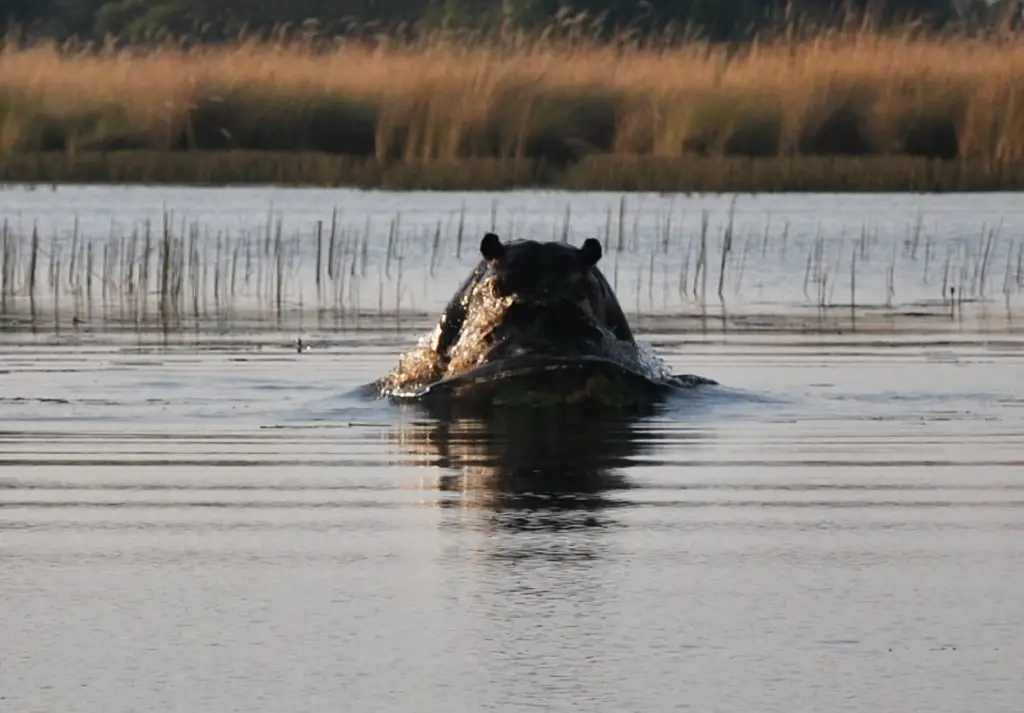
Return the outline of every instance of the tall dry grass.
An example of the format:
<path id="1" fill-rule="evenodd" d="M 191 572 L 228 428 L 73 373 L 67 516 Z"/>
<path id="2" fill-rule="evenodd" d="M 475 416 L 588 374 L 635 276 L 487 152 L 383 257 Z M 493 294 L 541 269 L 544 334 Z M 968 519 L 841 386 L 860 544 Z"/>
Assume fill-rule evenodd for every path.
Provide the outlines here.
<path id="1" fill-rule="evenodd" d="M 671 157 L 693 154 L 738 156 L 869 155 L 895 154 L 964 159 L 995 166 L 1024 159 L 1024 43 L 1016 39 L 929 38 L 909 32 L 882 34 L 861 31 L 826 33 L 806 39 L 755 42 L 740 49 L 695 43 L 667 47 L 561 44 L 540 41 L 499 46 L 440 41 L 400 45 L 339 44 L 324 52 L 297 44 L 244 43 L 229 47 L 100 50 L 70 53 L 48 45 L 0 51 L 0 152 L 85 151 L 127 148 L 164 150 L 233 148 L 323 152 L 388 159 L 425 160 L 471 157 L 541 157 L 559 165 L 598 153 Z"/>

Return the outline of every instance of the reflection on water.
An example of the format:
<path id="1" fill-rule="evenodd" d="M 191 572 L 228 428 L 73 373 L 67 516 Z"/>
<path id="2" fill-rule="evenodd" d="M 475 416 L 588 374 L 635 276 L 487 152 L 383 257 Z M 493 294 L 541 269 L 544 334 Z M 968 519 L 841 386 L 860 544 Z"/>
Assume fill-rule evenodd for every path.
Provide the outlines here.
<path id="1" fill-rule="evenodd" d="M 396 436 L 403 449 L 430 456 L 433 463 L 448 471 L 438 476 L 437 488 L 456 497 L 442 499 L 444 505 L 482 508 L 494 513 L 493 522 L 504 527 L 558 529 L 601 525 L 600 512 L 614 505 L 611 494 L 631 486 L 623 471 L 640 455 L 654 450 L 637 417 L 589 414 L 569 409 L 531 414 L 527 412 L 496 414 L 484 419 L 418 422 L 398 428 Z"/>
<path id="2" fill-rule="evenodd" d="M 700 343 L 661 334 L 658 349 L 677 371 L 707 374 L 726 386 L 695 389 L 650 413 L 621 416 L 571 410 L 437 420 L 416 409 L 343 396 L 379 373 L 403 340 L 381 333 L 348 335 L 340 345 L 304 353 L 245 345 L 213 350 L 122 350 L 119 345 L 0 345 L 0 527 L 0 601 L 0 710 L 124 711 L 336 710 L 338 700 L 359 711 L 544 710 L 718 710 L 855 711 L 903 710 L 912 687 L 914 709 L 954 713 L 980 706 L 988 713 L 1015 713 L 1024 693 L 1018 672 L 1024 628 L 1019 606 L 1022 520 L 1020 464 L 1024 422 L 1021 349 L 968 337 L 940 345 L 949 358 L 936 359 L 910 340 L 898 344 L 788 335 Z M 821 682 L 821 691 L 808 703 L 805 681 Z"/>

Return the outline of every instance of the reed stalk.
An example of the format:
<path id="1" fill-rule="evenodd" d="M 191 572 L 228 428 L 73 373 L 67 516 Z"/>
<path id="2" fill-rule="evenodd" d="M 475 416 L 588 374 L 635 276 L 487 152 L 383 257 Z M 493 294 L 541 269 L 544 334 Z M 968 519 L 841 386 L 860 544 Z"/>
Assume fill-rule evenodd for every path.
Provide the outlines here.
<path id="1" fill-rule="evenodd" d="M 112 222 L 108 233 L 94 234 L 75 227 L 62 234 L 44 234 L 35 222 L 23 230 L 7 218 L 0 222 L 0 316 L 42 325 L 48 319 L 57 328 L 86 321 L 142 330 L 156 327 L 169 331 L 213 321 L 225 328 L 235 319 L 267 320 L 283 330 L 295 317 L 301 325 L 310 308 L 317 312 L 317 321 L 333 318 L 336 325 L 355 319 L 375 300 L 376 317 L 399 320 L 420 306 L 419 315 L 435 315 L 450 295 L 438 290 L 437 279 L 470 270 L 479 257 L 468 251 L 451 263 L 468 224 L 465 206 L 458 214 L 417 224 L 398 212 L 377 232 L 368 216 L 360 226 L 341 222 L 336 211 L 301 226 L 271 211 L 258 228 L 217 229 L 164 210 L 159 228 L 148 221 L 122 229 Z M 718 301 L 724 305 L 726 291 L 742 301 L 752 280 L 759 291 L 772 261 L 797 278 L 781 287 L 800 295 L 799 270 L 802 261 L 804 303 L 822 314 L 834 308 L 836 290 L 849 289 L 851 322 L 865 309 L 901 310 L 895 292 L 915 279 L 928 284 L 928 267 L 945 250 L 939 281 L 941 302 L 954 315 L 967 301 L 987 304 L 989 292 L 1000 293 L 1009 311 L 1024 287 L 1024 240 L 1001 241 L 1002 221 L 986 220 L 977 234 L 935 245 L 935 231 L 925 231 L 920 217 L 903 233 L 883 240 L 867 219 L 846 243 L 847 225 L 833 233 L 820 224 L 791 263 L 786 256 L 789 221 L 772 235 L 768 214 L 763 225 L 750 226 L 738 217 L 738 201 L 732 200 L 720 226 L 717 286 Z M 638 316 L 656 312 L 660 279 L 660 310 L 684 314 L 695 307 L 703 314 L 708 303 L 711 211 L 703 208 L 698 222 L 685 222 L 678 211 L 653 215 L 622 201 L 612 205 L 595 233 L 613 246 L 602 269 L 617 283 L 631 288 L 617 291 L 628 313 Z M 575 233 L 572 216 L 580 213 L 571 206 L 542 230 L 554 240 L 567 240 Z M 993 289 L 991 272 L 1001 268 L 1003 281 Z M 527 231 L 517 220 L 509 221 L 516 231 Z M 620 217 L 631 216 L 632 229 Z M 841 261 L 849 254 L 849 271 Z M 490 221 L 498 214 L 492 203 Z"/>

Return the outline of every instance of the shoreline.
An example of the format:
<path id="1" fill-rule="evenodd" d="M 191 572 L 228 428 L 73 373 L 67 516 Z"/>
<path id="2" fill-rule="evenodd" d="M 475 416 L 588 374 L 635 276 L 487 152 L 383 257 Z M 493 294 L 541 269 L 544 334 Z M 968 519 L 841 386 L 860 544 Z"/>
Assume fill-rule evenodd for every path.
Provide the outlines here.
<path id="1" fill-rule="evenodd" d="M 903 155 L 762 157 L 656 156 L 592 154 L 567 165 L 540 160 L 479 158 L 409 161 L 380 161 L 372 157 L 305 152 L 235 150 L 185 151 L 122 150 L 102 152 L 41 152 L 0 154 L 0 184 L 56 185 L 68 184 L 224 186 L 269 185 L 288 187 L 351 188 L 387 190 L 480 191 L 538 189 L 578 191 L 726 193 L 902 193 L 1013 192 L 1024 190 L 1024 165 L 1009 163 L 993 167 L 981 161 L 928 159 Z"/>

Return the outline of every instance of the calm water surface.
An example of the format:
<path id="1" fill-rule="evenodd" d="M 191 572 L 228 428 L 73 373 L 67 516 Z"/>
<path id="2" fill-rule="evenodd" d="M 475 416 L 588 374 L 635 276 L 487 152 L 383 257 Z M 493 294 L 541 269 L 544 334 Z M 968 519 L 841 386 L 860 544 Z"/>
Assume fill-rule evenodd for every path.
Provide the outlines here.
<path id="1" fill-rule="evenodd" d="M 1014 313 L 1013 262 L 1024 214 L 1012 197 L 871 197 L 746 197 L 760 211 L 791 215 L 790 244 L 811 245 L 820 222 L 847 220 L 827 237 L 837 256 L 866 214 L 882 225 L 876 255 L 902 244 L 918 213 L 939 215 L 935 246 L 975 243 L 982 221 L 1003 222 L 991 301 L 950 317 L 919 257 L 896 261 L 896 297 L 885 311 L 885 294 L 852 325 L 800 305 L 808 248 L 786 257 L 770 249 L 743 267 L 763 288 L 728 317 L 677 296 L 624 298 L 638 333 L 677 371 L 712 377 L 723 384 L 681 397 L 651 416 L 620 421 L 441 423 L 416 410 L 357 400 L 350 390 L 382 374 L 431 324 L 415 315 L 398 324 L 371 314 L 353 323 L 215 325 L 168 336 L 115 331 L 93 322 L 33 329 L 12 307 L 0 340 L 0 711 L 570 711 L 1019 711 L 1024 703 L 1024 607 L 1024 343 Z M 0 191 L 4 217 L 46 220 L 51 233 L 64 231 L 77 214 L 82 233 L 108 231 L 111 212 L 139 221 L 173 201 L 198 209 L 221 201 L 226 221 L 248 214 L 257 225 L 270 197 L 283 212 L 329 213 L 333 197 L 315 193 L 62 189 L 56 192 Z M 402 196 L 346 193 L 352 223 L 402 204 L 440 210 L 475 200 L 477 222 L 490 221 L 489 196 Z M 427 280 L 417 308 L 436 312 L 474 258 L 470 251 Z M 559 224 L 567 198 L 537 195 L 535 223 Z M 596 225 L 617 196 L 581 196 L 573 206 L 600 203 Z M 621 273 L 626 282 L 649 261 L 640 248 Z M 720 220 L 729 200 L 693 197 L 675 203 L 719 201 L 712 220 Z M 432 217 L 404 217 L 411 233 L 431 225 Z M 886 284 L 881 265 L 860 284 Z M 312 347 L 297 353 L 296 335 Z"/>

